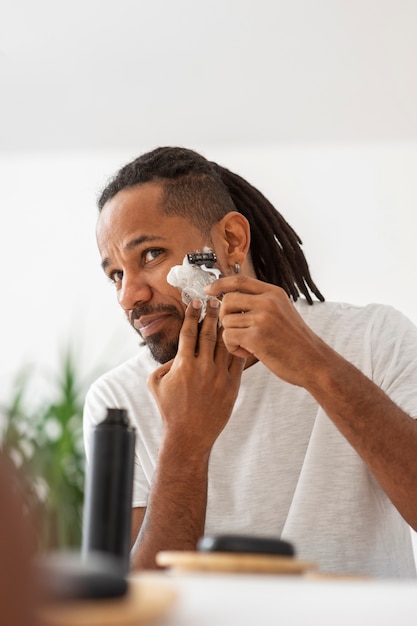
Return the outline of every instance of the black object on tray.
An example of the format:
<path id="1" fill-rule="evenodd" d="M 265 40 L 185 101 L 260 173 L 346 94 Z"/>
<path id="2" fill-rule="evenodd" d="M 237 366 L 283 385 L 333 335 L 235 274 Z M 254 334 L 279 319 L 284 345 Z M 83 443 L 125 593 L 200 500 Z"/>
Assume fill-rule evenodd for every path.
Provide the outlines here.
<path id="1" fill-rule="evenodd" d="M 203 552 L 218 552 L 239 553 L 269 555 L 278 555 L 290 557 L 296 556 L 294 547 L 291 543 L 278 538 L 250 536 L 250 535 L 227 534 L 225 535 L 207 535 L 200 538 L 197 544 L 197 550 Z"/>

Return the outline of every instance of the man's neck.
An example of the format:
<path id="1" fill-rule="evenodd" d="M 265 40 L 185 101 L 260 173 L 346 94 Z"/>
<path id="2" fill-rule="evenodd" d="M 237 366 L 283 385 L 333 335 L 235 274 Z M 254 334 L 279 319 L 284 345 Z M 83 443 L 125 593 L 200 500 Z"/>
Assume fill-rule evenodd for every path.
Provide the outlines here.
<path id="1" fill-rule="evenodd" d="M 244 369 L 246 369 L 258 362 L 258 360 L 254 355 L 250 355 L 246 360 L 245 366 Z"/>

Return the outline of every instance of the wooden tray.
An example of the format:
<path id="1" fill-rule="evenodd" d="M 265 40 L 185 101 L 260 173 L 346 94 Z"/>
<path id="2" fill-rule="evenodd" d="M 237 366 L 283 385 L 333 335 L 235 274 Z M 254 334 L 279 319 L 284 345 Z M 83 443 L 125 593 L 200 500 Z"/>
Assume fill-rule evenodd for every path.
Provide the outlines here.
<path id="1" fill-rule="evenodd" d="M 150 624 L 156 619 L 161 617 L 169 611 L 175 602 L 176 594 L 170 585 L 165 582 L 149 581 L 132 578 L 129 582 L 128 594 L 122 598 L 112 599 L 88 600 L 62 602 L 43 607 L 39 614 L 40 626 L 144 626 Z"/>
<path id="2" fill-rule="evenodd" d="M 293 557 L 270 555 L 259 555 L 238 553 L 183 551 L 164 551 L 158 553 L 156 559 L 158 565 L 184 571 L 224 572 L 233 573 L 268 573 L 288 575 L 293 574 L 300 574 L 317 569 L 316 563 L 299 560 Z"/>

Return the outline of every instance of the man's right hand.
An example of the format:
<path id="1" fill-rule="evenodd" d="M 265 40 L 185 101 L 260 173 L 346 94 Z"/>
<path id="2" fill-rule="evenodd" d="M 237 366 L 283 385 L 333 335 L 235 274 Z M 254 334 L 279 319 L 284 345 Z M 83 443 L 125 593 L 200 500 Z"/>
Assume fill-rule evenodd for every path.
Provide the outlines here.
<path id="1" fill-rule="evenodd" d="M 218 328 L 219 301 L 212 298 L 208 303 L 206 315 L 199 331 L 198 322 L 202 303 L 194 301 L 188 306 L 180 335 L 177 355 L 174 359 L 155 370 L 148 380 L 148 384 L 155 398 L 165 425 L 164 442 L 171 441 L 175 445 L 179 445 L 185 456 L 191 453 L 196 455 L 209 454 L 212 446 L 225 426 L 231 414 L 238 392 L 245 360 L 230 354 L 227 350 L 222 339 L 222 330 Z"/>
<path id="2" fill-rule="evenodd" d="M 134 509 L 132 523 L 134 532 L 139 531 L 133 550 L 132 567 L 136 569 L 156 568 L 155 557 L 158 552 L 164 550 L 195 550 L 198 539 L 204 534 L 207 499 L 208 467 L 211 448 L 228 421 L 238 393 L 245 360 L 229 354 L 222 340 L 222 332 L 218 330 L 218 302 L 213 300 L 207 308 L 207 313 L 199 331 L 200 306 L 193 302 L 188 306 L 180 335 L 178 351 L 174 359 L 158 368 L 149 378 L 148 384 L 158 404 L 164 424 L 164 432 L 146 509 Z"/>

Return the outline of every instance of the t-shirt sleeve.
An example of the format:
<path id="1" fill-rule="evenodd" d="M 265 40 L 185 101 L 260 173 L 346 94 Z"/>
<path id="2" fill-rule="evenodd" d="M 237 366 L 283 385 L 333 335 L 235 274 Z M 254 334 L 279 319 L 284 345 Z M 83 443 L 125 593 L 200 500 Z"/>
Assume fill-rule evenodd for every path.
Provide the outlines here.
<path id="1" fill-rule="evenodd" d="M 412 417 L 417 418 L 417 327 L 403 314 L 392 307 L 386 306 L 380 308 L 370 327 L 370 341 L 372 356 L 372 363 L 373 379 L 395 403 Z"/>
<path id="2" fill-rule="evenodd" d="M 83 434 L 86 459 L 87 465 L 91 460 L 91 443 L 93 430 L 95 426 L 105 418 L 106 412 L 108 407 L 117 408 L 124 408 L 116 398 L 109 387 L 100 379 L 91 386 L 86 395 L 83 413 Z M 145 507 L 147 503 L 149 488 L 148 480 L 144 474 L 137 452 L 137 443 L 136 445 L 134 464 L 134 476 L 132 500 L 132 507 Z"/>

